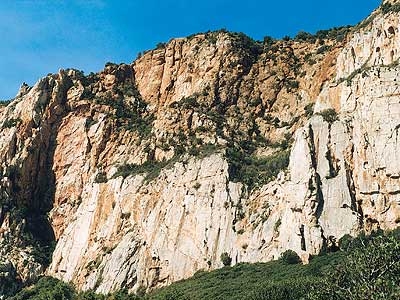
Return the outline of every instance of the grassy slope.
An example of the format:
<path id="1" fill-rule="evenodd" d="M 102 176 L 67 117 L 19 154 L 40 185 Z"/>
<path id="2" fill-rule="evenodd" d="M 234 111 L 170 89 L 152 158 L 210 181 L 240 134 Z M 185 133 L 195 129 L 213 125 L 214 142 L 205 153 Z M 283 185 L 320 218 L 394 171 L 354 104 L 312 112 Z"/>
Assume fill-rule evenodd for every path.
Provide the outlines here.
<path id="1" fill-rule="evenodd" d="M 126 291 L 121 291 L 106 296 L 102 295 L 97 295 L 92 292 L 79 293 L 70 285 L 49 277 L 42 278 L 35 286 L 19 292 L 12 300 L 49 300 L 53 299 L 96 300 L 190 300 L 205 299 L 282 300 L 362 300 L 366 299 L 377 300 L 400 300 L 400 229 L 388 233 L 378 232 L 370 236 L 361 235 L 357 238 L 345 237 L 340 240 L 341 251 L 318 256 L 313 258 L 307 266 L 296 263 L 288 264 L 288 258 L 266 263 L 247 264 L 243 263 L 232 267 L 226 267 L 210 272 L 198 272 L 192 278 L 178 282 L 144 296 L 128 295 Z"/>
<path id="2" fill-rule="evenodd" d="M 341 259 L 344 253 L 340 252 L 334 253 L 316 257 L 311 261 L 309 265 L 304 266 L 300 264 L 287 264 L 281 261 L 275 261 L 267 263 L 246 264 L 242 263 L 232 267 L 225 267 L 221 269 L 210 272 L 199 272 L 189 279 L 175 283 L 170 286 L 154 292 L 148 297 L 151 299 L 166 299 L 176 297 L 183 299 L 250 299 L 259 292 L 267 288 L 273 288 L 274 285 L 281 286 L 281 284 L 308 282 L 318 281 L 326 270 L 327 271 Z"/>
<path id="3" fill-rule="evenodd" d="M 192 278 L 177 282 L 165 288 L 162 288 L 144 297 L 129 296 L 123 292 L 107 296 L 96 295 L 93 293 L 84 293 L 78 294 L 72 287 L 67 285 L 52 278 L 44 278 L 33 288 L 24 290 L 16 295 L 12 300 L 33 299 L 114 299 L 151 299 L 158 300 L 177 299 L 181 300 L 186 299 L 262 299 L 258 297 L 265 290 L 278 290 L 284 287 L 296 286 L 301 285 L 305 287 L 309 286 L 308 283 L 318 281 L 322 274 L 330 269 L 335 264 L 342 259 L 344 253 L 339 252 L 316 257 L 312 259 L 309 265 L 293 264 L 288 264 L 281 261 L 274 261 L 266 263 L 262 263 L 250 264 L 242 263 L 232 267 L 225 267 L 221 269 L 209 272 L 198 272 Z"/>

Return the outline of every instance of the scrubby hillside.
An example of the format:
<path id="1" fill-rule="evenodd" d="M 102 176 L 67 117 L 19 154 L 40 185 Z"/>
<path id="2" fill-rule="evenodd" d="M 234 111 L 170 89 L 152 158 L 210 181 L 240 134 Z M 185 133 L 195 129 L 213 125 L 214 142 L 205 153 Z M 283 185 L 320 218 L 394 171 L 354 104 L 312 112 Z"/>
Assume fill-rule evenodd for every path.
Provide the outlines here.
<path id="1" fill-rule="evenodd" d="M 49 299 L 63 299 L 109 300 L 113 299 L 130 300 L 202 299 L 275 300 L 313 300 L 330 299 L 334 300 L 345 299 L 359 300 L 364 299 L 398 299 L 400 295 L 400 253 L 399 232 L 385 233 L 379 232 L 367 237 L 363 235 L 354 239 L 348 236 L 343 237 L 339 243 L 340 247 L 334 253 L 324 254 L 313 258 L 307 266 L 299 264 L 300 259 L 295 252 L 289 250 L 283 253 L 278 261 L 266 263 L 248 264 L 242 263 L 232 267 L 227 266 L 221 269 L 209 272 L 198 272 L 192 278 L 175 283 L 168 287 L 157 290 L 145 296 L 135 295 L 128 295 L 125 289 L 109 295 L 99 295 L 92 292 L 77 292 L 72 286 L 52 278 L 42 278 L 34 289 L 26 289 L 15 296 L 12 300 Z"/>

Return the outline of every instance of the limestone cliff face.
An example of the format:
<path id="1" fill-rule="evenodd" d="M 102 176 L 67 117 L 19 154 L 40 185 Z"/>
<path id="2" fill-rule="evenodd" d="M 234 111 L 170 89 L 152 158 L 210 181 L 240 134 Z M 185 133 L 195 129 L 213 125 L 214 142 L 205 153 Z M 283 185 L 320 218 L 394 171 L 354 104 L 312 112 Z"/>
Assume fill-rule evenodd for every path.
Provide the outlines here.
<path id="1" fill-rule="evenodd" d="M 1 196 L 0 221 L 0 293 L 6 293 L 9 279 L 17 276 L 20 283 L 28 283 L 44 272 L 64 280 L 74 282 L 78 287 L 104 293 L 125 287 L 132 291 L 157 287 L 191 276 L 197 271 L 221 267 L 220 255 L 226 251 L 236 263 L 274 260 L 286 249 L 295 250 L 306 261 L 309 255 L 333 246 L 344 235 L 381 228 L 388 229 L 397 227 L 400 220 L 400 171 L 398 133 L 400 127 L 399 66 L 399 13 L 376 10 L 367 20 L 351 30 L 345 39 L 322 38 L 311 40 L 255 42 L 244 36 L 221 31 L 175 40 L 143 55 L 130 65 L 108 65 L 100 73 L 87 76 L 76 70 L 68 70 L 43 78 L 33 87 L 23 86 L 14 101 L 0 110 Z M 51 264 L 47 256 L 52 254 Z"/>

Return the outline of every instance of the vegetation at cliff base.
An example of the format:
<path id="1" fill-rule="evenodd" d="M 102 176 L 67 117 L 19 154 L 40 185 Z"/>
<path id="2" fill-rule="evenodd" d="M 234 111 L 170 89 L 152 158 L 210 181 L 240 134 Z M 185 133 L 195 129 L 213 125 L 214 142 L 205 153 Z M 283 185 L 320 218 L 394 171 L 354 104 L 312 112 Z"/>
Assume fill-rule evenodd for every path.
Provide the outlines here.
<path id="1" fill-rule="evenodd" d="M 190 279 L 181 281 L 155 291 L 147 295 L 129 295 L 126 290 L 107 295 L 99 295 L 90 291 L 78 293 L 72 286 L 50 277 L 42 277 L 34 287 L 25 289 L 10 299 L 14 300 L 47 299 L 106 300 L 189 300 L 206 299 L 291 300 L 299 299 L 308 300 L 360 300 L 364 299 L 381 300 L 400 299 L 400 230 L 388 233 L 378 232 L 370 236 L 362 235 L 356 238 L 345 236 L 339 242 L 340 249 L 335 252 L 330 252 L 311 258 L 309 265 L 302 265 L 296 253 L 291 250 L 284 252 L 279 260 L 266 263 L 259 263 L 253 264 L 241 263 L 231 267 L 228 254 L 220 256 L 225 262 L 225 267 L 214 271 L 199 271 Z"/>

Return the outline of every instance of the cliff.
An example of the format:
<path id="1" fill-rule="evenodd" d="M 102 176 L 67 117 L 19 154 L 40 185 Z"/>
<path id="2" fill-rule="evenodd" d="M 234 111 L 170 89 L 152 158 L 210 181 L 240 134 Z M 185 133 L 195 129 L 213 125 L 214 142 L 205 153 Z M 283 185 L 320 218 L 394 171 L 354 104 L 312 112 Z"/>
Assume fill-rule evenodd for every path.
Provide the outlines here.
<path id="1" fill-rule="evenodd" d="M 1 207 L 0 212 L 0 293 L 11 290 L 10 280 L 28 283 L 44 273 L 74 283 L 80 288 L 104 293 L 125 287 L 132 291 L 157 287 L 191 276 L 200 269 L 208 270 L 222 267 L 221 254 L 226 252 L 235 263 L 275 260 L 284 250 L 293 249 L 307 262 L 309 256 L 334 247 L 342 236 L 377 229 L 394 229 L 400 221 L 400 170 L 398 132 L 400 127 L 399 66 L 399 14 L 396 3 L 387 3 L 356 27 L 320 32 L 317 36 L 301 35 L 294 40 L 256 42 L 243 35 L 223 31 L 206 33 L 174 40 L 144 54 L 131 64 L 109 64 L 99 73 L 86 76 L 78 70 L 63 70 L 43 78 L 33 87 L 23 86 L 15 99 L 0 110 Z"/>

